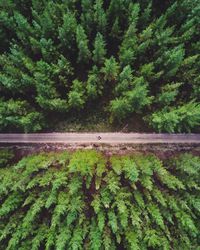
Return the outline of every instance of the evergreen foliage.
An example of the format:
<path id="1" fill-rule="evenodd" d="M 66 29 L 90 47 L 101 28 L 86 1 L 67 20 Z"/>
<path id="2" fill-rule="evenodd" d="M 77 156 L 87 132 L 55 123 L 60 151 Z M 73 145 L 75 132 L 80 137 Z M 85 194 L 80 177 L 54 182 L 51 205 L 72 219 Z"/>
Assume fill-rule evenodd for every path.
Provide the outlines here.
<path id="1" fill-rule="evenodd" d="M 0 249 L 25 249 L 74 249 L 157 249 L 198 249 L 200 245 L 200 226 L 199 222 L 200 216 L 200 202 L 199 197 L 200 181 L 200 158 L 189 154 L 183 154 L 165 161 L 159 160 L 156 156 L 139 154 L 107 157 L 96 151 L 87 150 L 83 151 L 56 153 L 45 153 L 29 156 L 21 160 L 13 166 L 9 166 L 3 161 L 0 171 Z M 6 153 L 0 150 L 1 155 Z"/>
<path id="2" fill-rule="evenodd" d="M 178 131 L 178 132 L 185 131 L 191 132 L 191 130 L 193 127 L 198 125 L 200 121 L 200 104 L 193 102 L 189 102 L 179 107 L 175 107 L 171 109 L 165 108 L 162 110 L 153 114 L 150 119 L 151 119 L 152 124 L 159 132 L 163 131 L 167 131 L 171 133 Z"/>
<path id="3" fill-rule="evenodd" d="M 63 119 L 70 119 L 76 108 L 76 119 L 80 119 L 81 112 L 90 113 L 93 107 L 112 121 L 122 122 L 134 116 L 142 118 L 148 126 L 156 131 L 169 132 L 179 132 L 196 131 L 200 124 L 199 118 L 200 86 L 199 70 L 200 40 L 199 24 L 200 0 L 168 0 L 161 4 L 157 1 L 109 0 L 82 0 L 56 1 L 48 0 L 44 1 L 34 0 L 27 1 L 21 0 L 16 1 L 12 0 L 6 1 L 0 0 L 0 101 L 1 131 L 7 131 L 13 129 L 20 131 L 38 131 L 42 129 L 47 129 L 52 120 L 51 116 L 56 117 L 53 126 Z M 191 122 L 186 121 L 186 125 L 182 125 L 182 120 L 187 120 L 190 115 L 183 112 L 187 107 L 193 115 Z M 17 111 L 14 115 L 12 106 Z M 20 120 L 25 115 L 25 121 Z M 29 123 L 36 124 L 29 127 Z M 8 105 L 8 109 L 3 108 Z"/>

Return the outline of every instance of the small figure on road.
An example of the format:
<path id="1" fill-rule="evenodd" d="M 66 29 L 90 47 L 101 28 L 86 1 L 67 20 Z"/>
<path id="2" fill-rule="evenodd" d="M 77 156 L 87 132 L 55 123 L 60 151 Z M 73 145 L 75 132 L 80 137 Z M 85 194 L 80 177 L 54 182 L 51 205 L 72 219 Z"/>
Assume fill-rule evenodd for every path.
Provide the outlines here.
<path id="1" fill-rule="evenodd" d="M 97 139 L 100 140 L 101 140 L 101 136 L 98 136 Z"/>

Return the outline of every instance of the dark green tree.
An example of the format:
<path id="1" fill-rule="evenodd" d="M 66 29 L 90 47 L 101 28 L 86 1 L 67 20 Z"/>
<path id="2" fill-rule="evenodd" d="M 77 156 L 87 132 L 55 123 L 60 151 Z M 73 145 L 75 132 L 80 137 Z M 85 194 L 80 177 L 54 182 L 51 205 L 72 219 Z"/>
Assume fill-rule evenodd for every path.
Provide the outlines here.
<path id="1" fill-rule="evenodd" d="M 87 83 L 86 84 L 86 88 L 87 94 L 90 100 L 91 99 L 95 99 L 99 96 L 101 96 L 103 91 L 103 81 L 100 76 L 99 71 L 99 69 L 95 66 L 93 66 L 93 69 L 89 72 L 88 77 Z"/>
<path id="2" fill-rule="evenodd" d="M 79 50 L 78 55 L 78 60 L 79 62 L 83 62 L 88 63 L 89 58 L 90 60 L 91 54 L 88 47 L 88 39 L 82 26 L 80 25 L 77 26 L 76 35 L 76 39 L 78 50 Z"/>
<path id="3" fill-rule="evenodd" d="M 0 102 L 0 129 L 4 131 L 7 129 L 9 130 L 17 127 L 18 131 L 30 132 L 33 131 L 33 132 L 41 130 L 44 125 L 44 120 L 41 114 L 38 112 L 32 109 L 29 104 L 25 101 L 22 101 L 10 99 L 11 100 L 7 101 L 1 99 Z"/>
<path id="4" fill-rule="evenodd" d="M 68 12 L 64 14 L 63 19 L 63 23 L 61 27 L 59 29 L 59 38 L 64 49 L 68 50 L 72 49 L 73 46 L 76 38 L 76 34 L 77 22 L 75 17 L 73 13 L 69 12 Z"/>
<path id="5" fill-rule="evenodd" d="M 74 80 L 72 85 L 72 89 L 70 91 L 68 95 L 68 102 L 69 108 L 79 109 L 83 108 L 83 106 L 85 102 L 85 92 L 83 82 L 82 82 L 78 80 Z"/>
<path id="6" fill-rule="evenodd" d="M 122 71 L 119 75 L 118 82 L 115 88 L 116 94 L 119 95 L 124 92 L 128 90 L 129 90 L 133 83 L 133 77 L 132 73 L 133 73 L 131 68 L 128 64 L 128 66 L 125 66 Z"/>
<path id="7" fill-rule="evenodd" d="M 179 92 L 179 87 L 183 84 L 181 83 L 173 83 L 171 84 L 167 84 L 163 86 L 161 92 L 156 99 L 156 100 L 159 104 L 163 106 L 167 106 L 174 102 Z"/>
<path id="8" fill-rule="evenodd" d="M 97 64 L 102 64 L 104 62 L 106 53 L 105 44 L 105 42 L 102 35 L 99 33 L 97 33 L 94 43 L 93 58 L 94 63 Z"/>
<path id="9" fill-rule="evenodd" d="M 107 25 L 107 19 L 106 14 L 103 8 L 103 1 L 101 0 L 95 0 L 94 7 L 94 23 L 95 21 L 97 31 L 103 34 L 105 34 Z"/>
<path id="10" fill-rule="evenodd" d="M 0 0 L 0 98 L 7 101 L 26 101 L 32 110 L 36 110 L 48 121 L 44 124 L 49 124 L 48 120 L 52 115 L 59 119 L 71 120 L 71 116 L 75 115 L 74 119 L 81 123 L 79 116 L 69 110 L 75 106 L 75 100 L 70 107 L 69 102 L 69 96 L 73 96 L 70 100 L 81 99 L 79 109 L 88 114 L 97 111 L 97 117 L 105 113 L 105 117 L 113 116 L 113 110 L 122 110 L 130 116 L 137 112 L 140 121 L 147 115 L 151 117 L 154 114 L 169 113 L 173 110 L 185 105 L 193 100 L 198 105 L 200 101 L 200 78 L 199 74 L 200 36 L 199 28 L 200 18 L 199 13 L 200 9 L 199 0 L 165 1 L 161 4 L 157 1 L 107 0 L 70 0 L 66 1 L 38 0 Z M 73 82 L 77 78 L 84 87 L 84 94 L 73 90 Z M 146 125 L 152 125 L 149 119 L 145 119 Z M 194 114 L 198 117 L 195 106 L 191 106 L 194 110 Z M 190 131 L 197 131 L 200 129 L 194 129 L 191 124 Z M 110 109 L 110 103 L 114 103 L 114 108 Z M 186 131 L 182 125 L 179 131 Z M 154 126 L 154 130 L 158 132 L 158 126 Z M 138 85 L 134 81 L 141 81 Z M 179 87 L 176 83 L 182 83 Z M 126 119 L 127 115 L 121 115 Z M 178 113 L 179 119 L 182 114 Z M 144 101 L 139 97 L 140 94 Z"/>
<path id="11" fill-rule="evenodd" d="M 102 68 L 102 72 L 104 75 L 104 79 L 110 81 L 115 81 L 117 79 L 119 72 L 119 66 L 115 58 L 114 57 L 110 57 L 110 58 L 105 60 L 104 67 Z"/>
<path id="12" fill-rule="evenodd" d="M 160 132 L 166 132 L 171 133 L 184 131 L 187 132 L 191 132 L 191 128 L 192 129 L 199 126 L 200 124 L 200 105 L 194 102 L 190 102 L 178 107 L 166 108 L 162 110 L 152 114 L 150 118 L 150 122 L 155 129 Z"/>
<path id="13" fill-rule="evenodd" d="M 116 99 L 112 101 L 111 102 L 110 111 L 111 109 L 111 117 L 113 117 L 119 120 L 122 120 L 130 115 L 131 113 L 136 112 L 136 113 L 141 111 L 144 107 L 149 105 L 152 103 L 153 97 L 149 96 L 149 92 L 148 87 L 143 77 L 138 77 L 140 78 L 136 78 L 132 81 L 132 85 L 128 91 L 128 89 L 123 92 L 122 93 L 122 97 Z M 122 107 L 119 106 L 122 105 Z"/>

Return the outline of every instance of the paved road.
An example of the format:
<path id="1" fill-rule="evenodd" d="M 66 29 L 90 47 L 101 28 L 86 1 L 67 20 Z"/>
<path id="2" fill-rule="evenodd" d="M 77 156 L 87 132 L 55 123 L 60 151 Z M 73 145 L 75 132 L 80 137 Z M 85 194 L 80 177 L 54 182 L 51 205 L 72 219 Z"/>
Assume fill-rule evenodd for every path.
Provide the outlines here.
<path id="1" fill-rule="evenodd" d="M 105 143 L 106 144 L 148 144 L 159 143 L 163 144 L 170 143 L 200 143 L 200 134 L 152 134 L 130 133 L 36 133 L 34 134 L 0 134 L 0 144 L 5 143 L 21 144 L 24 143 L 54 143 L 77 144 L 91 144 L 89 143 L 101 144 Z"/>

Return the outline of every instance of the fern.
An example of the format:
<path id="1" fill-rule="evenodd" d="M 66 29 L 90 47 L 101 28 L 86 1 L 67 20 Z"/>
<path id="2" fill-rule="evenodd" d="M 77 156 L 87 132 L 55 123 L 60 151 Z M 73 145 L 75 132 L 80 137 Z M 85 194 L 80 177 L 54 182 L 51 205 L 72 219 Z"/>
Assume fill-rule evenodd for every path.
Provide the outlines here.
<path id="1" fill-rule="evenodd" d="M 113 240 L 112 241 L 112 236 L 110 231 L 109 228 L 105 227 L 107 228 L 105 229 L 102 238 L 103 236 L 103 245 L 105 249 L 106 250 L 112 250 L 116 249 L 116 247 Z"/>
<path id="2" fill-rule="evenodd" d="M 114 234 L 115 233 L 118 231 L 118 223 L 116 214 L 112 211 L 109 211 L 108 214 L 108 222 Z"/>
<path id="3" fill-rule="evenodd" d="M 70 249 L 74 250 L 83 249 L 83 232 L 82 228 L 77 226 L 77 228 L 76 226 L 73 232 L 73 234 L 69 243 Z"/>
<path id="4" fill-rule="evenodd" d="M 106 221 L 105 213 L 102 211 L 100 211 L 97 216 L 98 226 L 100 232 L 102 232 L 105 226 L 105 219 Z"/>
<path id="5" fill-rule="evenodd" d="M 163 229 L 164 231 L 165 225 L 164 227 L 164 222 L 160 212 L 157 206 L 152 204 L 147 207 L 147 208 L 149 212 L 153 219 L 153 221 L 155 221 L 157 225 L 161 227 L 161 229 Z"/>
<path id="6" fill-rule="evenodd" d="M 42 244 L 46 238 L 47 237 L 47 233 L 48 229 L 46 225 L 42 225 L 38 230 L 37 228 L 37 233 L 35 237 L 32 240 L 32 244 L 31 249 L 34 250 L 39 250 Z"/>
<path id="7" fill-rule="evenodd" d="M 57 236 L 56 242 L 55 246 L 56 244 L 56 249 L 61 250 L 65 250 L 69 240 L 70 240 L 71 236 L 71 231 L 69 227 L 68 227 L 64 224 L 65 225 L 61 227 L 61 231 L 60 232 Z"/>
<path id="8" fill-rule="evenodd" d="M 102 242 L 101 233 L 99 229 L 99 228 L 94 220 L 91 222 L 90 235 L 90 249 L 96 250 L 100 250 L 101 248 Z"/>
<path id="9" fill-rule="evenodd" d="M 131 249 L 138 250 L 140 249 L 139 244 L 138 236 L 136 232 L 131 230 L 132 231 L 128 230 L 126 234 L 126 239 L 130 248 Z"/>
<path id="10" fill-rule="evenodd" d="M 46 196 L 47 194 L 45 192 L 41 194 L 35 202 L 30 208 L 24 218 L 22 224 L 21 233 L 22 231 L 22 237 L 24 238 L 28 236 L 31 232 L 33 228 L 33 223 L 37 217 L 37 216 L 41 211 L 44 208 L 46 200 Z"/>
<path id="11" fill-rule="evenodd" d="M 14 192 L 15 193 L 11 193 L 13 194 L 9 196 L 8 197 L 0 208 L 0 219 L 5 216 L 8 216 L 10 212 L 11 212 L 15 210 L 19 207 L 23 200 L 23 198 L 22 194 Z"/>
<path id="12" fill-rule="evenodd" d="M 51 250 L 52 248 L 53 247 L 54 247 L 56 236 L 56 231 L 54 227 L 50 227 L 50 229 L 48 231 L 46 238 L 45 250 Z"/>
<path id="13" fill-rule="evenodd" d="M 156 230 L 152 229 L 151 230 L 147 230 L 145 234 L 144 240 L 147 244 L 148 247 L 159 248 L 162 244 L 162 240 L 160 236 L 161 235 L 158 235 Z"/>
<path id="14" fill-rule="evenodd" d="M 198 222 L 200 218 L 199 183 L 200 169 L 200 158 L 185 154 L 172 158 L 166 162 L 162 162 L 156 156 L 139 154 L 122 156 L 113 156 L 109 157 L 95 151 L 86 150 L 68 153 L 46 153 L 36 156 L 28 156 L 12 166 L 0 168 L 0 220 L 0 249 L 14 250 L 19 249 L 23 250 L 30 249 L 36 250 L 43 249 L 56 249 L 60 250 L 69 249 L 105 249 L 109 250 L 120 249 L 198 249 L 200 242 L 199 234 L 200 226 Z"/>
<path id="15" fill-rule="evenodd" d="M 57 204 L 55 208 L 52 213 L 51 227 L 54 228 L 58 225 L 60 225 L 61 221 L 61 216 L 65 215 L 66 213 L 67 215 L 68 206 L 70 202 L 69 200 L 70 198 L 68 193 L 64 192 L 60 192 L 58 198 Z"/>

